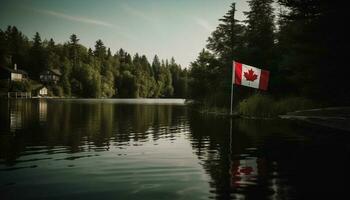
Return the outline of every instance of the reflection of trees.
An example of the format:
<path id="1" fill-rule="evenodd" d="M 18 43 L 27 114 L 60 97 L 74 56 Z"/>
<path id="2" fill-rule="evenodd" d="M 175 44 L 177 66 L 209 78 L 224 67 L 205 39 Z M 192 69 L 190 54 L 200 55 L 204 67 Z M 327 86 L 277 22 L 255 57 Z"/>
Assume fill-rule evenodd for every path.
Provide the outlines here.
<path id="1" fill-rule="evenodd" d="M 111 139 L 116 142 L 122 144 L 128 143 L 131 140 L 136 141 L 148 139 L 150 133 L 148 130 L 151 128 L 155 130 L 151 134 L 157 134 L 156 127 L 169 125 L 171 118 L 171 111 L 172 107 L 169 105 L 164 106 L 154 105 L 125 105 L 97 102 L 91 104 L 85 103 L 66 103 L 68 104 L 53 102 L 49 107 L 49 112 L 56 113 L 61 113 L 58 115 L 50 115 L 46 126 L 52 129 L 51 134 L 55 136 L 54 138 L 56 142 L 73 147 L 78 147 L 87 142 L 93 142 L 93 145 L 97 147 L 109 147 Z"/>
<path id="2" fill-rule="evenodd" d="M 189 119 L 190 123 L 192 145 L 206 172 L 210 175 L 211 179 L 210 185 L 215 189 L 214 193 L 216 194 L 218 199 L 229 199 L 242 196 L 248 199 L 261 199 L 273 197 L 273 188 L 279 188 L 281 183 L 276 183 L 275 179 L 268 176 L 274 172 L 276 167 L 272 161 L 274 156 L 264 151 L 266 141 L 276 137 L 276 134 L 284 134 L 279 137 L 296 137 L 291 130 L 294 130 L 285 123 L 278 121 L 269 121 L 247 120 L 234 119 L 232 126 L 232 141 L 230 150 L 230 123 L 228 119 L 217 117 L 203 116 L 192 114 Z"/>
<path id="3" fill-rule="evenodd" d="M 32 113 L 35 113 L 38 107 L 35 100 L 20 99 L 15 101 L 5 100 L 1 100 L 0 103 L 0 125 L 0 158 L 5 158 L 9 163 L 13 163 L 19 153 L 23 151 L 27 143 L 24 136 L 23 129 L 28 129 L 37 119 L 33 118 Z"/>
<path id="4" fill-rule="evenodd" d="M 172 129 L 170 127 L 177 127 L 178 123 L 181 128 L 184 121 L 182 117 L 186 111 L 186 107 L 182 106 L 177 108 L 175 113 L 172 105 L 151 105 L 129 104 L 117 104 L 101 101 L 89 101 L 85 102 L 77 101 L 65 101 L 51 100 L 43 101 L 34 100 L 25 102 L 17 101 L 11 101 L 11 105 L 6 102 L 1 102 L 0 105 L 5 112 L 1 112 L 1 120 L 6 126 L 1 126 L 1 131 L 8 134 L 1 134 L 1 157 L 8 161 L 16 159 L 28 146 L 46 146 L 49 153 L 54 150 L 56 146 L 65 146 L 69 152 L 76 152 L 88 150 L 108 150 L 111 145 L 132 145 L 132 143 L 139 143 L 156 140 L 163 137 L 172 137 L 179 132 L 176 128 Z M 9 121 L 10 113 L 16 112 L 21 115 L 21 127 L 16 128 L 16 134 L 10 134 L 11 127 Z"/>
<path id="5" fill-rule="evenodd" d="M 216 194 L 218 199 L 229 199 L 230 195 L 229 158 L 229 124 L 227 120 L 223 118 L 218 118 L 206 116 L 200 116 L 195 113 L 191 113 L 189 120 L 190 123 L 191 135 L 190 134 L 192 145 L 197 155 L 202 162 L 203 167 L 210 176 L 211 178 L 210 186 L 215 189 L 214 193 Z"/>
<path id="6" fill-rule="evenodd" d="M 338 174 L 343 174 L 348 172 L 348 153 L 348 144 L 349 138 L 347 133 L 343 135 L 338 131 L 310 125 L 304 125 L 298 122 L 278 121 L 263 121 L 241 120 L 237 125 L 238 129 L 249 135 L 260 150 L 259 157 L 265 157 L 266 163 L 266 175 L 269 181 L 266 185 L 270 188 L 269 193 L 272 198 L 283 199 L 288 197 L 295 199 L 326 199 L 336 199 L 342 192 L 346 191 L 345 186 L 348 181 L 344 176 L 336 176 L 328 171 L 332 169 L 336 168 Z M 266 179 L 259 179 L 258 185 L 262 185 Z M 330 160 L 336 160 L 336 162 L 327 162 Z M 326 184 L 328 183 L 338 183 L 336 184 Z"/>
<path id="7" fill-rule="evenodd" d="M 8 100 L 6 104 L 4 101 L 5 106 L 7 103 L 7 108 L 3 109 L 2 114 L 6 114 L 8 115 L 9 125 L 8 123 L 11 132 L 15 132 L 21 130 L 21 129 L 29 126 L 31 122 L 35 119 L 30 119 L 31 113 L 32 112 L 36 110 L 38 108 L 35 106 L 33 106 L 33 101 L 25 99 L 18 99 L 20 100 L 12 101 Z M 25 120 L 28 119 L 30 120 Z"/>
<path id="8" fill-rule="evenodd" d="M 252 120 L 234 119 L 232 126 L 232 141 L 230 149 L 230 121 L 224 118 L 203 116 L 192 114 L 189 117 L 191 143 L 207 174 L 211 177 L 210 184 L 217 199 L 229 199 L 242 197 L 246 199 L 283 199 L 287 198 L 304 199 L 312 199 L 317 195 L 331 199 L 333 195 L 337 195 L 344 191 L 347 180 L 344 176 L 337 176 L 328 172 L 335 167 L 341 175 L 347 172 L 348 153 L 347 148 L 348 134 L 342 141 L 343 136 L 336 136 L 329 133 L 337 132 L 315 127 L 302 125 L 296 122 L 273 120 Z M 324 183 L 340 183 L 335 185 L 329 185 Z M 336 160 L 336 162 L 327 162 L 327 160 Z"/>
<path id="9" fill-rule="evenodd" d="M 182 107 L 176 108 L 177 112 L 173 111 L 173 105 L 143 105 L 139 104 L 137 105 L 117 105 L 116 115 L 118 116 L 119 121 L 117 120 L 120 127 L 117 131 L 115 138 L 115 142 L 128 142 L 131 140 L 136 141 L 140 141 L 157 140 L 162 137 L 170 136 L 176 131 L 170 130 L 170 129 L 173 124 L 176 126 L 181 122 L 180 116 L 186 112 L 186 107 Z"/>

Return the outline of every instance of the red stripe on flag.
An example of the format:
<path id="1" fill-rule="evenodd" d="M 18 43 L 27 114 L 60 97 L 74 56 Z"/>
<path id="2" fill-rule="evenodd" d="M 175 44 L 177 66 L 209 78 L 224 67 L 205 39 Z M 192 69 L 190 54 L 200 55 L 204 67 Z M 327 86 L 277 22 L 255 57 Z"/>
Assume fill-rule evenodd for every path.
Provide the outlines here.
<path id="1" fill-rule="evenodd" d="M 240 85 L 241 85 L 242 73 L 242 63 L 235 62 L 235 84 Z"/>
<path id="2" fill-rule="evenodd" d="M 259 85 L 259 89 L 263 90 L 267 90 L 268 86 L 269 78 L 269 71 L 263 70 L 261 70 L 260 80 Z"/>

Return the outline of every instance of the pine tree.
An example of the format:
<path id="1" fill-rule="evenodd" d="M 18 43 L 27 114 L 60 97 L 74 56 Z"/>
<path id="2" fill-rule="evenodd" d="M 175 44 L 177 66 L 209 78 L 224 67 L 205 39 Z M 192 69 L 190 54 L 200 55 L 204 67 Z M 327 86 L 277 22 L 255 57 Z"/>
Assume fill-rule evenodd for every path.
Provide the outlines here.
<path id="1" fill-rule="evenodd" d="M 22 69 L 27 69 L 28 71 L 28 65 L 27 61 L 28 55 L 27 55 L 29 47 L 29 43 L 27 38 L 14 26 L 8 26 L 6 30 L 7 31 L 0 31 L 0 63 L 2 66 L 6 66 L 11 67 L 16 63 L 17 65 L 21 66 Z"/>
<path id="2" fill-rule="evenodd" d="M 247 44 L 246 53 L 247 53 L 245 59 L 248 64 L 255 66 L 260 66 L 263 68 L 271 70 L 272 61 L 274 56 L 274 28 L 274 16 L 272 4 L 274 0 L 250 0 L 248 2 L 250 7 L 250 11 L 244 13 L 247 18 L 246 22 L 247 24 L 246 37 L 245 39 Z"/>
<path id="3" fill-rule="evenodd" d="M 318 101 L 323 101 L 328 103 L 344 105 L 350 102 L 350 96 L 347 94 L 350 89 L 347 79 L 348 63 L 347 58 L 349 43 L 349 31 L 344 24 L 343 18 L 348 20 L 349 16 L 348 8 L 345 1 L 337 1 L 311 0 L 305 1 L 297 0 L 279 0 L 278 2 L 289 11 L 282 15 L 283 24 L 280 28 L 278 50 L 284 54 L 280 59 L 280 66 L 282 66 L 288 81 L 288 92 L 299 94 Z"/>
<path id="4" fill-rule="evenodd" d="M 69 49 L 69 57 L 73 64 L 73 68 L 79 67 L 78 66 L 79 61 L 80 62 L 79 52 L 78 47 L 79 49 L 78 44 L 79 40 L 75 34 L 73 34 L 70 36 Z"/>
<path id="5" fill-rule="evenodd" d="M 241 50 L 244 45 L 243 40 L 243 36 L 245 29 L 244 25 L 239 24 L 239 21 L 235 19 L 235 3 L 233 3 L 230 8 L 231 8 L 223 17 L 220 21 L 221 22 L 214 32 L 211 35 L 208 40 L 207 48 L 213 51 L 216 55 L 222 59 L 224 59 L 223 63 L 231 63 L 232 60 L 241 60 Z"/>
<path id="6" fill-rule="evenodd" d="M 161 64 L 157 55 L 155 55 L 152 62 L 152 69 L 154 76 L 155 80 L 159 81 L 157 80 L 159 80 L 160 70 Z"/>
<path id="7" fill-rule="evenodd" d="M 102 40 L 101 41 L 100 39 L 96 41 L 95 47 L 94 54 L 96 58 L 100 59 L 100 61 L 103 61 L 107 55 L 106 54 L 106 48 L 103 43 Z"/>
<path id="8" fill-rule="evenodd" d="M 217 82 L 213 82 L 213 86 L 215 89 L 215 91 L 211 92 L 210 99 L 211 100 L 207 99 L 208 103 L 212 103 L 219 106 L 219 104 L 224 105 L 228 105 L 227 101 L 229 100 L 229 92 L 231 87 L 232 61 L 235 60 L 241 61 L 244 60 L 244 51 L 242 51 L 246 44 L 244 40 L 245 27 L 239 21 L 235 19 L 235 3 L 233 3 L 230 8 L 230 9 L 223 17 L 220 21 L 221 22 L 216 29 L 211 35 L 208 39 L 207 48 L 212 51 L 213 55 L 206 55 L 209 53 L 205 51 L 200 53 L 199 57 L 210 56 L 210 61 L 207 66 L 203 66 L 199 63 L 192 63 L 195 65 L 202 66 L 203 70 L 212 76 L 215 76 L 212 74 L 217 74 L 217 76 L 211 80 L 217 80 Z M 195 95 L 200 98 L 204 98 L 201 94 Z M 197 61 L 202 60 L 202 58 L 198 60 Z"/>
<path id="9" fill-rule="evenodd" d="M 31 58 L 30 66 L 32 69 L 34 77 L 38 80 L 39 79 L 39 75 L 43 70 L 47 68 L 46 57 L 44 50 L 44 49 L 40 35 L 37 31 L 33 39 L 33 44 L 30 50 L 30 60 Z"/>

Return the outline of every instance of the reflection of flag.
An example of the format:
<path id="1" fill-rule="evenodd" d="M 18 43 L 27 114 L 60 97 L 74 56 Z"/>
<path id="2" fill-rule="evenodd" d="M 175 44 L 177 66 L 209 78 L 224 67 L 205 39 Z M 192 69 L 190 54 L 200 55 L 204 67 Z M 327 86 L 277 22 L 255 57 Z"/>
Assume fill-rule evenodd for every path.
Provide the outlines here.
<path id="1" fill-rule="evenodd" d="M 230 170 L 231 178 L 231 187 L 236 188 L 234 187 L 239 187 L 248 185 L 252 185 L 256 184 L 256 179 L 258 175 L 258 165 L 257 158 L 252 157 L 252 158 L 240 160 L 236 160 L 232 161 Z"/>
<path id="2" fill-rule="evenodd" d="M 237 62 L 233 61 L 233 73 L 234 71 L 232 78 L 233 78 L 232 83 L 234 84 L 241 85 L 249 87 L 251 87 L 263 90 L 267 90 L 268 86 L 269 78 L 269 71 L 260 69 L 258 68 L 247 65 Z"/>

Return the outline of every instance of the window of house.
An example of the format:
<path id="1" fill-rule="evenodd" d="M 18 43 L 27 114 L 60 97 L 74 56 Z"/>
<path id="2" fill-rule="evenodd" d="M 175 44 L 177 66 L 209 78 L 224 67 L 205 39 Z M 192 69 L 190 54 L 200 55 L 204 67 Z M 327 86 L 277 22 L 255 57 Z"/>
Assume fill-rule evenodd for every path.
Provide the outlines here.
<path id="1" fill-rule="evenodd" d="M 15 73 L 11 73 L 11 80 L 21 80 L 22 78 L 22 74 Z"/>

